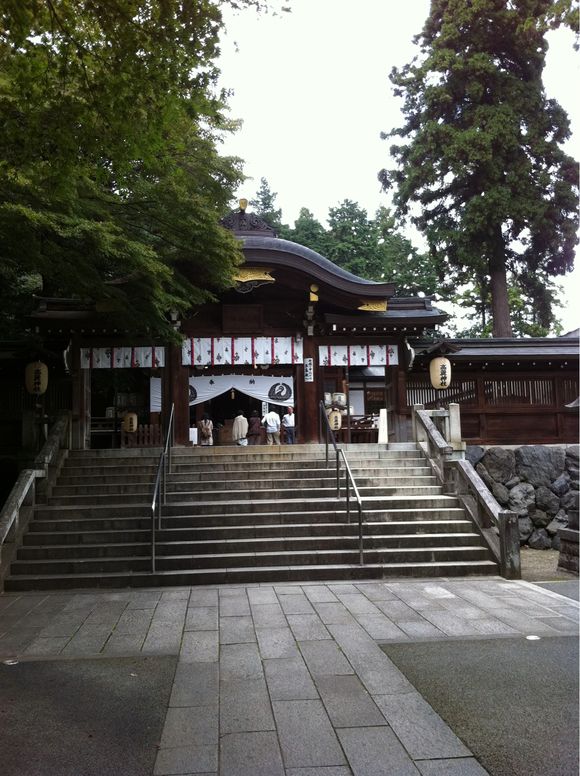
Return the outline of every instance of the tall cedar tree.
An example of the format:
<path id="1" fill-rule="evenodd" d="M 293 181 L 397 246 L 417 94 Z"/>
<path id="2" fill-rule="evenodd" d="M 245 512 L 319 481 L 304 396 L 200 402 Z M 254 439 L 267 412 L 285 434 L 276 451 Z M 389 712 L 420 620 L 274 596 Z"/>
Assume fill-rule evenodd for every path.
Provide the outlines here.
<path id="1" fill-rule="evenodd" d="M 272 191 L 266 178 L 262 177 L 260 180 L 260 186 L 256 193 L 255 197 L 248 202 L 254 208 L 254 212 L 269 226 L 273 229 L 279 237 L 283 237 L 284 227 L 281 222 L 282 210 L 275 207 L 275 201 L 277 197 L 277 193 Z"/>
<path id="2" fill-rule="evenodd" d="M 577 163 L 560 148 L 570 133 L 568 117 L 556 101 L 547 99 L 541 81 L 547 47 L 545 32 L 570 16 L 570 2 L 561 2 L 556 14 L 551 0 L 432 0 L 430 16 L 417 40 L 422 53 L 413 62 L 390 73 L 396 95 L 404 97 L 405 124 L 385 137 L 399 136 L 407 142 L 390 148 L 399 168 L 378 173 L 384 188 L 396 187 L 395 200 L 399 216 L 408 214 L 412 203 L 419 203 L 420 213 L 412 211 L 412 220 L 428 239 L 431 256 L 441 276 L 455 274 L 459 282 L 475 279 L 488 281 L 492 300 L 493 337 L 512 336 L 506 275 L 509 270 L 516 277 L 557 276 L 572 270 L 577 224 Z M 538 290 L 539 297 L 545 305 L 547 297 Z"/>
<path id="3" fill-rule="evenodd" d="M 31 292 L 92 300 L 119 325 L 150 336 L 176 337 L 166 315 L 170 309 L 183 311 L 228 285 L 241 256 L 236 240 L 218 224 L 241 177 L 237 160 L 219 157 L 217 146 L 221 133 L 234 127 L 223 115 L 224 101 L 215 91 L 218 38 L 222 23 L 219 0 L 3 0 L 0 9 L 0 304 L 0 330 L 3 336 L 23 333 Z M 231 5 L 261 5 L 257 0 L 232 1 Z"/>

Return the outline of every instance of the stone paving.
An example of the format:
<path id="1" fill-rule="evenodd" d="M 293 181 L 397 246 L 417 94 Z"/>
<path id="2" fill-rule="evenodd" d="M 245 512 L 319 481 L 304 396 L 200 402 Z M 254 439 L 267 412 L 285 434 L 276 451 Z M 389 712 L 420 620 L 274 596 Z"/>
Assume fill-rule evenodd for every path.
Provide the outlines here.
<path id="1" fill-rule="evenodd" d="M 382 643 L 464 638 L 555 636 L 578 633 L 578 603 L 525 582 L 510 582 L 499 578 L 317 583 L 139 590 L 7 594 L 0 596 L 0 660 L 172 654 L 179 657 L 153 776 L 197 774 L 230 776 L 485 776 L 485 770 L 378 646 Z"/>

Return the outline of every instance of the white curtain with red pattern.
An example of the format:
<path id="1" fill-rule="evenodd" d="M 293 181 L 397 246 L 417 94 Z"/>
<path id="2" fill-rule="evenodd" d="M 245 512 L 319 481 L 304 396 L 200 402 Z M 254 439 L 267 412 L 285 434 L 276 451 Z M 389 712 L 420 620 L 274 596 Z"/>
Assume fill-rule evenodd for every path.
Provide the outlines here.
<path id="1" fill-rule="evenodd" d="M 253 366 L 268 365 L 303 364 L 303 345 L 302 340 L 294 337 L 193 337 L 185 340 L 182 345 L 182 366 L 224 366 L 248 365 Z"/>
<path id="2" fill-rule="evenodd" d="M 80 362 L 81 368 L 88 369 L 115 368 L 152 368 L 165 367 L 165 348 L 161 346 L 123 346 L 119 347 L 80 348 Z"/>

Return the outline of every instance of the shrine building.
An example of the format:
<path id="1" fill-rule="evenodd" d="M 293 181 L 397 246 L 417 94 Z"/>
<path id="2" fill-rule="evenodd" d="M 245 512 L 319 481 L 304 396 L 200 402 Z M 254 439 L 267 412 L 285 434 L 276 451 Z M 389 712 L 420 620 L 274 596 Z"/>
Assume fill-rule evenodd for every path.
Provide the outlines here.
<path id="1" fill-rule="evenodd" d="M 279 238 L 262 220 L 240 208 L 222 221 L 241 241 L 245 261 L 238 271 L 235 286 L 220 296 L 219 301 L 196 307 L 186 319 L 173 322 L 183 336 L 182 346 L 135 339 L 111 328 L 105 317 L 78 300 L 40 299 L 33 317 L 40 335 L 60 357 L 49 364 L 49 385 L 43 405 L 47 415 L 61 409 L 73 410 L 73 448 L 159 445 L 171 405 L 175 413 L 175 444 L 196 444 L 196 425 L 206 412 L 214 422 L 216 444 L 231 444 L 231 425 L 238 410 L 263 415 L 270 407 L 282 414 L 290 404 L 295 410 L 297 443 L 307 443 L 321 440 L 321 406 L 338 405 L 343 418 L 339 439 L 351 442 L 377 442 L 379 410 L 387 409 L 388 441 L 408 441 L 411 436 L 411 408 L 415 403 L 430 407 L 452 401 L 461 404 L 463 435 L 470 444 L 576 443 L 578 414 L 566 406 L 578 398 L 578 332 L 566 337 L 527 339 L 442 341 L 436 330 L 448 317 L 427 297 L 398 297 L 393 282 L 376 283 L 353 275 L 307 247 Z M 0 410 L 0 422 L 24 448 L 33 406 L 23 390 L 21 376 L 12 373 L 1 394 L 21 410 L 22 421 Z M 443 351 L 452 364 L 448 384 L 436 390 L 429 380 L 429 362 Z M 126 412 L 137 414 L 138 429 L 131 437 L 122 431 L 121 420 Z"/>

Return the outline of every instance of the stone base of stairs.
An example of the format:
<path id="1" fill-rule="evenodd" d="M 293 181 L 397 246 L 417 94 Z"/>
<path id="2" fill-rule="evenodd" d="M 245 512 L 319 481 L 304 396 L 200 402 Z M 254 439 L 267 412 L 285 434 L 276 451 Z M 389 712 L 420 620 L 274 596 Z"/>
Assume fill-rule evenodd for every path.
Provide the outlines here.
<path id="1" fill-rule="evenodd" d="M 407 578 L 485 576 L 498 574 L 497 565 L 491 561 L 484 560 L 465 563 L 459 562 L 437 563 L 342 565 L 311 565 L 287 567 L 274 566 L 270 567 L 250 568 L 183 570 L 156 572 L 139 572 L 128 574 L 103 574 L 99 575 L 85 574 L 34 576 L 19 575 L 10 578 L 6 586 L 6 591 L 97 588 L 136 588 L 231 584 L 273 583 L 311 581 L 333 581 Z"/>

